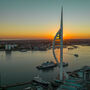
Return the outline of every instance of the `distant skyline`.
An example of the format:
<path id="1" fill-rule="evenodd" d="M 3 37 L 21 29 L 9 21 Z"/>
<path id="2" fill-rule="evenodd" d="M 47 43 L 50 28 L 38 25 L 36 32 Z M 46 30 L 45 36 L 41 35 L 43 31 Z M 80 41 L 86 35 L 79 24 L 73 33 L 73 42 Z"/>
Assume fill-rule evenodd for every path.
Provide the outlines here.
<path id="1" fill-rule="evenodd" d="M 90 0 L 0 0 L 0 39 L 53 39 L 54 36 L 58 30 L 60 26 L 59 23 L 60 25 L 61 6 L 63 3 L 64 11 L 64 39 L 90 39 Z"/>

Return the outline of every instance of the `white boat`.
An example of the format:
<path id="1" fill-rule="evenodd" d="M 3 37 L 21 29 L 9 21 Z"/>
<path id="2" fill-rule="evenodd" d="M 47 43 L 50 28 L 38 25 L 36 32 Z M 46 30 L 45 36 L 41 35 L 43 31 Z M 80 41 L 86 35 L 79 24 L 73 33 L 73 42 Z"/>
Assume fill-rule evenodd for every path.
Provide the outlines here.
<path id="1" fill-rule="evenodd" d="M 36 77 L 34 77 L 33 82 L 35 82 L 39 84 L 41 84 L 47 86 L 50 84 L 48 81 L 45 81 L 41 79 L 43 78 L 39 77 L 39 75 Z"/>
<path id="2" fill-rule="evenodd" d="M 45 69 L 55 67 L 58 65 L 52 61 L 51 62 L 47 61 L 48 62 L 43 63 L 35 68 L 41 69 Z"/>
<path id="3" fill-rule="evenodd" d="M 48 62 L 43 63 L 35 68 L 41 69 L 45 69 L 52 68 L 57 66 L 57 63 L 54 63 L 52 60 L 51 62 L 47 61 Z M 63 67 L 68 66 L 68 63 L 63 62 Z"/>

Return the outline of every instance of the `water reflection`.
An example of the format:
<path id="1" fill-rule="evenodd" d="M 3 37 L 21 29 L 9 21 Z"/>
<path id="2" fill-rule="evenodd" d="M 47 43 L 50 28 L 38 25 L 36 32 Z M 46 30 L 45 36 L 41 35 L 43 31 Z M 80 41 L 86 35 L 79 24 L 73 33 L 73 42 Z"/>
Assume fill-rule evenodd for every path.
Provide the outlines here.
<path id="1" fill-rule="evenodd" d="M 6 58 L 7 60 L 11 60 L 11 57 L 12 51 L 5 51 Z"/>
<path id="2" fill-rule="evenodd" d="M 38 70 L 37 71 L 36 66 L 39 65 L 44 62 L 51 60 L 51 61 L 55 61 L 53 57 L 52 50 L 53 49 L 46 51 L 30 51 L 23 53 L 25 52 L 14 51 L 10 52 L 6 52 L 0 51 L 0 72 L 4 72 L 6 76 L 7 80 L 5 80 L 5 76 L 2 76 L 3 80 L 4 78 L 3 83 L 6 84 L 10 84 L 19 82 L 28 81 L 32 80 L 34 76 L 37 76 L 40 72 L 40 76 L 45 80 L 49 81 L 56 78 L 59 72 L 59 68 L 57 67 L 53 68 L 49 70 Z M 79 46 L 79 48 L 71 50 L 68 50 L 68 48 L 64 48 L 64 53 L 69 53 L 73 54 L 74 53 L 78 53 L 79 55 L 79 57 L 77 58 L 72 55 L 66 54 L 64 54 L 64 61 L 69 63 L 68 67 L 65 67 L 65 71 L 72 71 L 80 68 L 86 65 L 90 65 L 90 46 Z M 56 55 L 57 53 L 57 57 L 58 59 L 60 58 L 59 49 L 55 49 Z M 1 58 L 1 56 L 3 53 L 3 58 Z M 17 90 L 19 89 L 14 89 Z"/>
<path id="3" fill-rule="evenodd" d="M 39 71 L 44 72 L 54 71 L 55 69 L 54 70 L 55 67 L 51 68 L 43 69 L 38 69 Z"/>

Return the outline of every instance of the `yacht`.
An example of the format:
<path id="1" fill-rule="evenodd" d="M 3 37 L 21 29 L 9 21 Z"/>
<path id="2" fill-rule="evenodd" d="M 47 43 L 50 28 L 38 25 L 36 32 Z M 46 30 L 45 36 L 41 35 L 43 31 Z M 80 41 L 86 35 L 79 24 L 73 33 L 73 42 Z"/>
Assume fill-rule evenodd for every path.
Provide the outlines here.
<path id="1" fill-rule="evenodd" d="M 52 61 L 49 62 L 48 60 L 47 62 L 43 63 L 35 68 L 41 69 L 45 69 L 52 68 L 57 66 L 57 63 L 55 63 Z M 68 63 L 63 62 L 63 67 L 68 66 Z"/>
<path id="2" fill-rule="evenodd" d="M 58 65 L 52 61 L 49 62 L 48 60 L 47 62 L 43 63 L 35 68 L 42 69 L 43 69 L 55 67 Z"/>
<path id="3" fill-rule="evenodd" d="M 36 77 L 34 77 L 33 82 L 35 82 L 42 85 L 48 86 L 50 83 L 48 81 L 44 81 L 39 75 Z"/>

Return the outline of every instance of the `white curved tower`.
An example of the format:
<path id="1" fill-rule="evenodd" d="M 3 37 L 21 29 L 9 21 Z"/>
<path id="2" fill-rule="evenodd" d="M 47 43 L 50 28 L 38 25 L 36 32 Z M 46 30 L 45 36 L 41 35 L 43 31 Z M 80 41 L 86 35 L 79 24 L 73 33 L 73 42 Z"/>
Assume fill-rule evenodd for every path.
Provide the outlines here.
<path id="1" fill-rule="evenodd" d="M 61 25 L 59 35 L 61 41 L 60 42 L 60 79 L 62 82 L 63 78 L 63 8 L 62 6 L 61 15 Z"/>
<path id="2" fill-rule="evenodd" d="M 63 8 L 62 6 L 61 13 L 61 21 L 60 28 L 58 32 L 56 34 L 53 41 L 53 55 L 57 63 L 60 68 L 60 81 L 64 80 L 63 79 L 63 73 L 65 73 L 65 76 L 68 77 L 66 73 L 64 72 L 63 67 Z M 60 64 L 55 54 L 55 50 L 54 52 L 55 48 L 55 41 L 57 38 L 57 36 L 60 40 Z"/>

